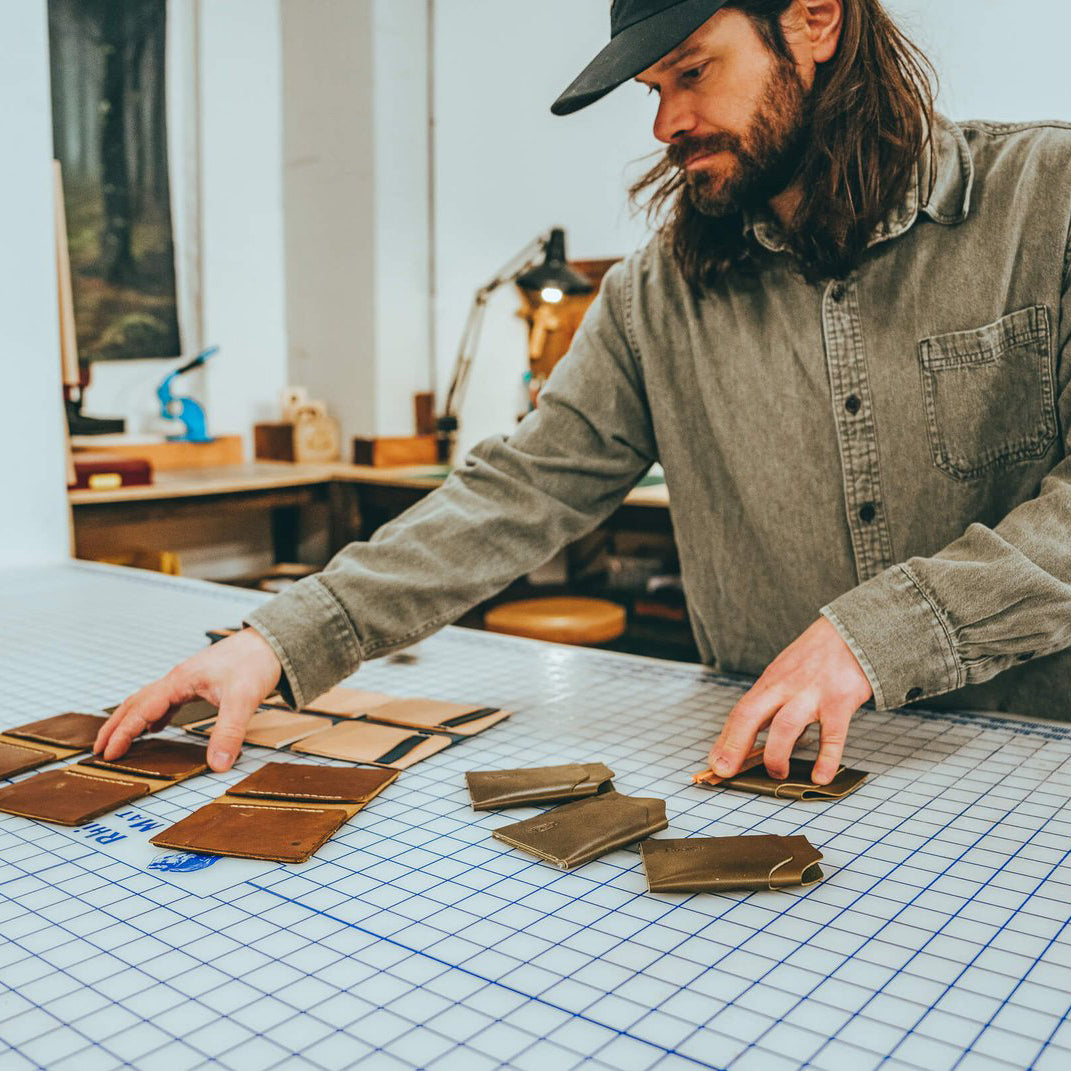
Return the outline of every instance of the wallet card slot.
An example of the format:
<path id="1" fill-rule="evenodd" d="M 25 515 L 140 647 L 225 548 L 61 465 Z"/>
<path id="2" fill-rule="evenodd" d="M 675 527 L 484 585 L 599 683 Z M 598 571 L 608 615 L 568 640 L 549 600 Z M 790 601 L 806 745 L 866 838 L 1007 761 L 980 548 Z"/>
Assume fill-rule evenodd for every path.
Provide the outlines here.
<path id="1" fill-rule="evenodd" d="M 491 715 L 497 713 L 500 708 L 492 707 L 486 707 L 471 712 L 446 719 L 440 722 L 439 726 L 446 729 L 458 727 Z"/>
<path id="2" fill-rule="evenodd" d="M 374 761 L 385 765 L 389 765 L 404 757 L 429 738 L 420 734 L 414 734 L 396 745 Z"/>

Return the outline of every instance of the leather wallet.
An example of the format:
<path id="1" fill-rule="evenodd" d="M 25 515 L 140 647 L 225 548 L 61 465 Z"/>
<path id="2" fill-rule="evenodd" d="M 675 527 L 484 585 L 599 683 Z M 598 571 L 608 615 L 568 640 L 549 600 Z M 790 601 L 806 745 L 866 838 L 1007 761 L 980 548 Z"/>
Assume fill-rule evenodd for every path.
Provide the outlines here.
<path id="1" fill-rule="evenodd" d="M 331 726 L 333 722 L 327 717 L 293 712 L 289 709 L 265 708 L 254 713 L 247 726 L 245 736 L 245 743 L 276 749 L 284 748 L 305 736 Z M 192 734 L 205 737 L 210 735 L 218 719 L 214 716 L 185 726 L 186 731 Z"/>
<path id="2" fill-rule="evenodd" d="M 107 719 L 102 716 L 82 713 L 68 712 L 4 731 L 6 735 L 26 740 L 57 746 L 75 751 L 86 750 L 92 748 L 99 730 Z"/>
<path id="3" fill-rule="evenodd" d="M 95 756 L 57 770 L 38 774 L 0 789 L 0 811 L 67 825 L 79 825 L 133 799 L 159 791 L 206 770 L 205 749 L 177 741 L 143 739 L 134 742 L 127 754 L 109 762 Z"/>
<path id="4" fill-rule="evenodd" d="M 0 778 L 7 778 L 37 767 L 54 760 L 55 756 L 50 752 L 37 748 L 6 742 L 0 736 Z"/>
<path id="5" fill-rule="evenodd" d="M 565 869 L 570 869 L 599 857 L 615 849 L 642 839 L 668 826 L 664 801 L 659 799 L 631 797 L 612 791 L 557 807 L 541 815 L 493 830 L 495 838 Z"/>
<path id="6" fill-rule="evenodd" d="M 42 772 L 24 780 L 0 788 L 0 811 L 38 820 L 73 826 L 80 825 L 102 814 L 148 793 L 149 789 L 144 783 L 91 775 L 78 771 L 77 764 L 60 770 Z"/>
<path id="7" fill-rule="evenodd" d="M 225 795 L 193 813 L 151 839 L 156 846 L 201 853 L 288 862 L 304 862 L 344 824 L 399 774 L 396 770 L 365 770 L 271 762 L 231 788 Z"/>
<path id="8" fill-rule="evenodd" d="M 869 777 L 867 772 L 842 766 L 830 784 L 819 785 L 812 782 L 810 776 L 814 760 L 792 758 L 788 777 L 782 781 L 771 778 L 763 766 L 757 766 L 721 782 L 722 787 L 748 791 L 783 799 L 810 800 L 834 800 L 843 798 L 858 788 Z"/>
<path id="9" fill-rule="evenodd" d="M 367 763 L 405 769 L 449 746 L 452 741 L 446 736 L 433 736 L 365 721 L 346 721 L 307 736 L 290 746 L 292 751 L 359 763 Z"/>
<path id="10" fill-rule="evenodd" d="M 316 714 L 325 714 L 348 718 L 359 717 L 389 702 L 391 697 L 381 693 L 337 686 L 304 705 L 303 711 Z M 283 700 L 279 699 L 265 705 L 288 708 Z"/>
<path id="11" fill-rule="evenodd" d="M 511 712 L 492 707 L 482 707 L 471 704 L 459 704 L 429 699 L 396 699 L 375 708 L 369 715 L 370 720 L 413 728 L 447 732 L 467 736 L 479 733 L 510 716 Z"/>
<path id="12" fill-rule="evenodd" d="M 511 807 L 537 803 L 559 802 L 592 796 L 612 789 L 613 771 L 601 763 L 585 763 L 522 769 L 466 772 L 465 776 L 473 810 L 482 810 Z"/>
<path id="13" fill-rule="evenodd" d="M 654 892 L 688 892 L 772 889 L 794 886 L 809 886 L 821 880 L 823 875 L 818 863 L 823 855 L 802 836 L 751 835 L 745 836 L 679 839 L 650 839 L 640 845 L 649 891 Z"/>
<path id="14" fill-rule="evenodd" d="M 361 768 L 324 766 L 292 763 L 270 762 L 227 790 L 229 795 L 323 803 L 367 803 L 398 777 L 399 771 L 394 769 L 365 767 Z"/>
<path id="15" fill-rule="evenodd" d="M 78 765 L 111 770 L 172 781 L 181 780 L 203 772 L 207 769 L 206 749 L 200 746 L 168 739 L 142 738 L 134 741 L 124 755 L 112 760 L 106 760 L 99 756 L 92 756 L 81 761 Z"/>

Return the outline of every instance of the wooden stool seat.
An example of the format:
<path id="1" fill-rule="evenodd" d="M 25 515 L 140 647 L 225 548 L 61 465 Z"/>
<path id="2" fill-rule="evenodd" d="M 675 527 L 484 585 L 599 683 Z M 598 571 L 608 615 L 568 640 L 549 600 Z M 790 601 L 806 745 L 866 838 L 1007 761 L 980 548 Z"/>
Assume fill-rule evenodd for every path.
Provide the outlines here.
<path id="1" fill-rule="evenodd" d="M 566 644 L 590 646 L 606 643 L 622 635 L 626 626 L 626 613 L 623 607 L 609 600 L 574 596 L 556 596 L 520 600 L 499 605 L 486 612 L 484 619 L 485 627 L 490 631 Z"/>

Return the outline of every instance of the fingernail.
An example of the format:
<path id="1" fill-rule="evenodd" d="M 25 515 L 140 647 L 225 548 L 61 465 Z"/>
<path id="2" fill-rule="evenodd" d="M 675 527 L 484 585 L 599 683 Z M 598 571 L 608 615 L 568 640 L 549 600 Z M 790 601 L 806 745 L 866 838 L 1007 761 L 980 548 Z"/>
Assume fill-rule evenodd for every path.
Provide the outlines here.
<path id="1" fill-rule="evenodd" d="M 728 775 L 731 769 L 731 765 L 728 759 L 724 757 L 719 757 L 716 761 L 713 768 L 715 773 L 721 776 L 725 776 Z"/>
<path id="2" fill-rule="evenodd" d="M 233 758 L 232 754 L 226 751 L 215 749 L 209 753 L 209 760 L 214 766 L 229 765 Z"/>

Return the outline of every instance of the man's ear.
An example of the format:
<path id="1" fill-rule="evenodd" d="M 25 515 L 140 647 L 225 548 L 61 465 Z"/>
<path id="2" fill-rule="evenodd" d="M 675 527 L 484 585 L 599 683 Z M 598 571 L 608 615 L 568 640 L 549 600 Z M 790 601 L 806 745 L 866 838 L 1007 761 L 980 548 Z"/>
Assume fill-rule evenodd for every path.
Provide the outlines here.
<path id="1" fill-rule="evenodd" d="M 799 5 L 802 10 L 800 13 L 805 23 L 805 32 L 811 43 L 812 58 L 816 64 L 828 62 L 835 54 L 843 26 L 843 0 L 801 0 Z"/>

